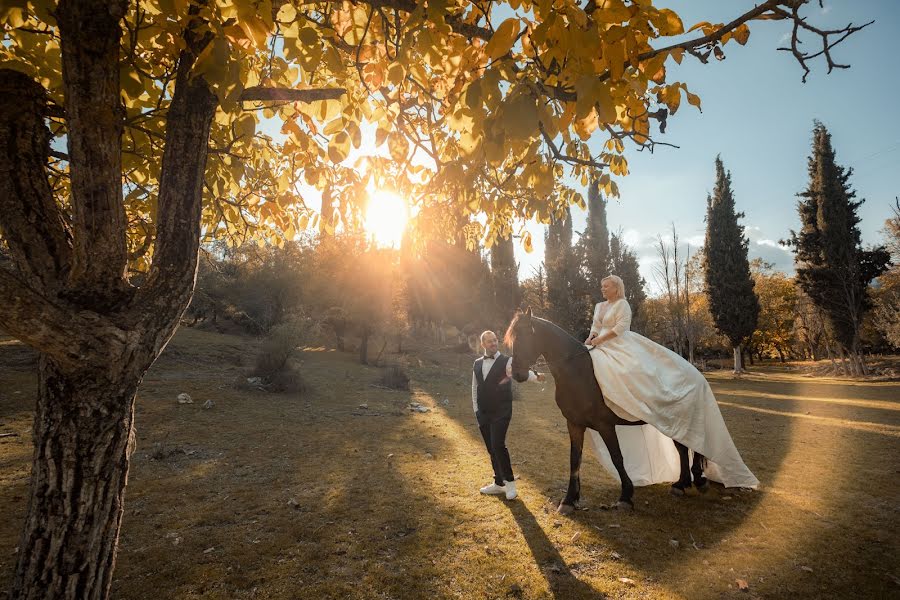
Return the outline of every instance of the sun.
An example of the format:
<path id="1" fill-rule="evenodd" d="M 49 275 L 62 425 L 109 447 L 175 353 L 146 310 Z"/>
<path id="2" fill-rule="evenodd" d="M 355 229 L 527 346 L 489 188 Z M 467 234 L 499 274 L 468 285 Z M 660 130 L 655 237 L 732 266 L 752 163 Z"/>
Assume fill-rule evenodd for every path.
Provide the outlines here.
<path id="1" fill-rule="evenodd" d="M 393 192 L 386 190 L 376 190 L 370 194 L 365 217 L 365 229 L 377 246 L 399 248 L 409 217 L 409 206 L 405 200 Z"/>

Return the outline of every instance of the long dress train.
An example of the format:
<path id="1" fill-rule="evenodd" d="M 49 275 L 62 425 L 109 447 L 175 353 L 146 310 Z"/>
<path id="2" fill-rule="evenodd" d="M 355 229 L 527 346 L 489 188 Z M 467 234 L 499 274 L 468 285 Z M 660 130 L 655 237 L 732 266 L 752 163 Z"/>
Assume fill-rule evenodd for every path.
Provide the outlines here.
<path id="1" fill-rule="evenodd" d="M 677 440 L 693 451 L 702 453 L 708 460 L 705 472 L 707 477 L 728 487 L 756 488 L 760 483 L 744 463 L 729 433 L 709 384 L 696 368 L 676 353 L 630 330 L 631 310 L 624 298 L 610 303 L 606 302 L 596 305 L 592 333 L 601 334 L 611 330 L 618 334 L 590 351 L 595 374 L 607 404 L 618 416 L 630 421 L 644 420 L 645 426 L 616 426 L 626 471 L 636 486 L 677 481 L 680 475 L 679 455 L 672 441 Z M 598 432 L 589 429 L 591 441 L 600 463 L 618 480 L 618 474 L 613 465 L 608 451 Z"/>

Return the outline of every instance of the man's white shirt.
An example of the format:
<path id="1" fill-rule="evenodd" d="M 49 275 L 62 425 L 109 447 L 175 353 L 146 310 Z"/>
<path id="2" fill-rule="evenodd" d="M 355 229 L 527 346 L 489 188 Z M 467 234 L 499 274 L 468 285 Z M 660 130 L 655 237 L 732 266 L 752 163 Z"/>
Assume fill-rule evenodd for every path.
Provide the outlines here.
<path id="1" fill-rule="evenodd" d="M 499 350 L 491 357 L 484 357 L 482 364 L 482 380 L 486 379 L 496 360 L 501 354 Z M 473 410 L 477 413 L 477 380 L 473 370 L 472 381 L 472 394 Z M 510 357 L 506 365 L 506 377 L 512 378 L 512 358 Z M 537 375 L 531 370 L 529 370 L 527 382 L 533 382 L 537 381 Z"/>

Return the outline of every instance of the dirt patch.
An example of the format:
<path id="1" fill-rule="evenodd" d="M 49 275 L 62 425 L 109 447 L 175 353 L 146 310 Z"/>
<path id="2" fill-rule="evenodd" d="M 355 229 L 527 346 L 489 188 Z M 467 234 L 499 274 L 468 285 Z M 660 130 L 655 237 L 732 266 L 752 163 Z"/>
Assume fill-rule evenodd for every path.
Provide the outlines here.
<path id="1" fill-rule="evenodd" d="M 565 423 L 553 401 L 553 382 L 520 386 L 508 442 L 519 482 L 520 500 L 510 502 L 477 494 L 490 477 L 490 467 L 471 412 L 471 358 L 437 352 L 419 363 L 414 356 L 390 357 L 409 365 L 410 391 L 395 391 L 376 386 L 380 370 L 355 364 L 353 355 L 312 348 L 301 356 L 312 391 L 304 396 L 235 390 L 233 380 L 253 354 L 254 339 L 183 329 L 145 379 L 137 402 L 137 447 L 132 464 L 113 597 L 130 599 L 187 598 L 745 598 L 900 597 L 895 557 L 899 555 L 900 385 L 822 380 L 768 370 L 735 380 L 726 373 L 708 374 L 738 448 L 764 486 L 751 494 L 715 487 L 707 495 L 674 500 L 665 485 L 637 489 L 634 514 L 601 509 L 618 495 L 618 484 L 589 456 L 583 469 L 584 507 L 571 518 L 560 517 L 554 510 L 567 484 L 569 451 Z M 34 366 L 0 370 L 0 431 L 20 434 L 0 440 L 0 534 L 0 589 L 9 588 L 24 508 L 31 451 L 30 424 L 35 389 Z M 177 394 L 190 393 L 194 404 L 178 405 Z M 426 413 L 407 409 L 411 403 L 430 409 Z M 9 347 L 0 344 L 0 365 Z"/>

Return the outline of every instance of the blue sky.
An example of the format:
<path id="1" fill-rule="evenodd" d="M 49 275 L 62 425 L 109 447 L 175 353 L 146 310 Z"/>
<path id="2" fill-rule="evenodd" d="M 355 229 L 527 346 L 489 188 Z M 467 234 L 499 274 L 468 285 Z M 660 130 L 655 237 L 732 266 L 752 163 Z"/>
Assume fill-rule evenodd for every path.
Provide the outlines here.
<path id="1" fill-rule="evenodd" d="M 725 60 L 704 65 L 688 56 L 679 67 L 669 62 L 668 81 L 683 81 L 702 98 L 702 113 L 683 102 L 677 114 L 669 120 L 667 133 L 657 139 L 678 145 L 679 149 L 659 147 L 654 155 L 627 150 L 631 174 L 618 180 L 621 197 L 608 204 L 608 221 L 612 231 L 621 227 L 640 260 L 642 273 L 653 291 L 654 244 L 657 234 L 667 234 L 673 222 L 681 239 L 695 247 L 703 241 L 706 198 L 714 184 L 714 158 L 719 153 L 731 173 L 737 208 L 744 212 L 751 257 L 761 256 L 788 273 L 792 270 L 792 255 L 776 244 L 799 226 L 795 194 L 805 188 L 813 119 L 821 120 L 831 132 L 839 163 L 855 168 L 851 183 L 865 203 L 860 210 L 864 243 L 881 243 L 881 231 L 895 196 L 900 195 L 900 117 L 896 112 L 900 91 L 894 59 L 900 52 L 900 0 L 870 0 L 863 2 L 827 1 L 823 11 L 814 0 L 806 8 L 810 23 L 831 29 L 875 20 L 874 24 L 846 40 L 832 52 L 837 62 L 852 64 L 850 69 L 827 72 L 824 61 L 816 60 L 805 84 L 801 82 L 803 70 L 789 53 L 777 51 L 790 33 L 790 24 L 776 21 L 752 22 L 748 45 L 727 44 Z M 729 22 L 753 3 L 716 0 L 662 0 L 656 3 L 673 9 L 681 15 L 687 27 L 698 21 Z M 539 241 L 531 255 L 517 247 L 521 278 L 528 277 L 543 257 L 542 225 L 529 226 Z M 586 217 L 576 207 L 574 217 L 575 231 L 582 231 Z"/>

